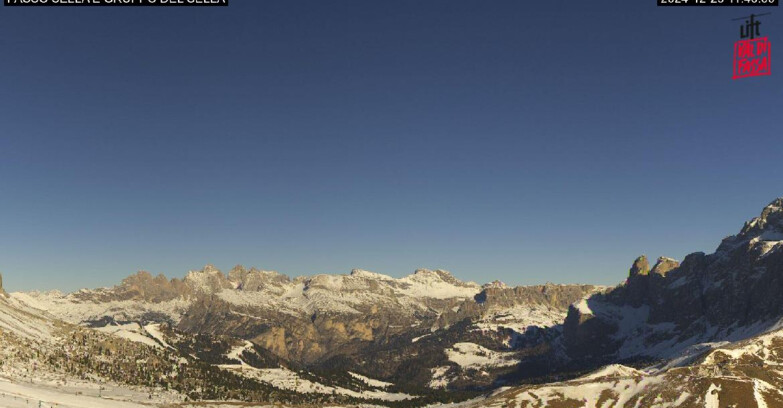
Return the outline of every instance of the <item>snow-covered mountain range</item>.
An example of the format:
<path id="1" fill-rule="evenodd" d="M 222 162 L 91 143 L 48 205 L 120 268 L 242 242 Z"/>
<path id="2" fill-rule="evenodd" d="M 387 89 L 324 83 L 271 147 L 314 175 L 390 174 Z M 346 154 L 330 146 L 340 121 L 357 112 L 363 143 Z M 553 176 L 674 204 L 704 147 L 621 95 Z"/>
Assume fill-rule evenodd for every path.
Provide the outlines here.
<path id="1" fill-rule="evenodd" d="M 484 331 L 506 327 L 522 335 L 528 326 L 545 327 L 554 326 L 561 322 L 570 304 L 597 289 L 590 285 L 551 285 L 511 288 L 497 282 L 481 286 L 472 282 L 462 282 L 445 271 L 423 269 L 400 279 L 362 270 L 355 270 L 345 275 L 319 275 L 292 279 L 280 273 L 236 266 L 227 275 L 208 264 L 201 270 L 188 272 L 184 279 L 171 279 L 142 272 L 131 276 L 115 287 L 69 293 L 51 292 L 12 293 L 12 298 L 71 323 L 98 327 L 114 323 L 138 322 L 143 324 L 151 322 L 165 323 L 189 333 L 230 334 L 262 346 L 282 358 L 309 364 L 344 352 L 341 348 L 402 336 L 410 338 L 423 336 L 466 319 L 474 320 Z"/>
<path id="2" fill-rule="evenodd" d="M 725 238 L 713 254 L 691 253 L 681 262 L 661 256 L 652 267 L 644 255 L 634 261 L 624 282 L 613 288 L 584 285 L 543 285 L 510 288 L 498 281 L 483 285 L 462 281 L 442 270 L 419 270 L 401 279 L 357 269 L 346 275 L 317 275 L 292 279 L 280 273 L 238 266 L 226 274 L 209 265 L 178 280 L 139 271 L 114 287 L 65 293 L 55 292 L 0 293 L 0 327 L 5 357 L 0 388 L 43 373 L 57 393 L 58 381 L 98 382 L 148 391 L 155 404 L 187 404 L 186 399 L 302 403 L 345 405 L 364 403 L 391 406 L 420 406 L 459 400 L 462 407 L 783 407 L 783 263 L 783 198 L 773 201 L 735 235 Z M 131 361 L 145 361 L 143 366 L 132 368 Z"/>

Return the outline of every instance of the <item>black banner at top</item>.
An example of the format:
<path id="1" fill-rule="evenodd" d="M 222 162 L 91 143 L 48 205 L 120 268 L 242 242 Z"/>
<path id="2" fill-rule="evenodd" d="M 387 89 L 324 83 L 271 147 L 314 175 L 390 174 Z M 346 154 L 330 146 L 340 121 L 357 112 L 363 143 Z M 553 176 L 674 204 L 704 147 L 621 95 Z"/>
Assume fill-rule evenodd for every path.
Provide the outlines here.
<path id="1" fill-rule="evenodd" d="M 228 0 L 4 0 L 4 6 L 228 6 Z"/>
<path id="2" fill-rule="evenodd" d="M 778 6 L 780 0 L 656 0 L 657 6 L 698 6 L 702 7 L 717 6 Z"/>

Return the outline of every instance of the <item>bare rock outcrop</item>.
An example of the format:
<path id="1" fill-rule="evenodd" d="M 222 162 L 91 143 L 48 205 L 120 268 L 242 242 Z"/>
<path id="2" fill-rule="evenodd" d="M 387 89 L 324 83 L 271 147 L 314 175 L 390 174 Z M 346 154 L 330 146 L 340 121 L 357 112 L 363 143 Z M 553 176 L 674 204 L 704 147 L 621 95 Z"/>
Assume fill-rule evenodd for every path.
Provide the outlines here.
<path id="1" fill-rule="evenodd" d="M 709 255 L 699 252 L 688 255 L 681 264 L 670 258 L 661 257 L 649 273 L 646 257 L 640 257 L 635 260 L 626 282 L 606 293 L 591 296 L 585 303 L 592 313 L 586 317 L 584 308 L 571 307 L 563 330 L 569 356 L 578 359 L 591 359 L 597 362 L 620 359 L 657 357 L 674 353 L 697 342 L 723 341 L 752 335 L 774 325 L 780 319 L 783 308 L 783 197 L 772 202 L 762 210 L 761 215 L 747 222 L 738 234 L 725 238 L 714 253 Z M 604 345 L 600 350 L 590 344 Z"/>

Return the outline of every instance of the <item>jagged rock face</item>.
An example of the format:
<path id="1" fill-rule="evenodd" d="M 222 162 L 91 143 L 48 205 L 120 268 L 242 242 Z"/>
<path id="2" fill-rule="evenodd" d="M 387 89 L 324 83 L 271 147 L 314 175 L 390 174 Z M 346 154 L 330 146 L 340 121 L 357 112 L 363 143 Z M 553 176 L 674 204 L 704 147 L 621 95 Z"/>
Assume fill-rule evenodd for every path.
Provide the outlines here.
<path id="1" fill-rule="evenodd" d="M 290 283 L 290 278 L 274 271 L 265 271 L 252 268 L 248 271 L 244 272 L 244 267 L 239 266 L 232 269 L 229 275 L 229 281 L 236 283 L 238 289 L 246 291 L 258 291 L 265 287 L 282 287 Z M 235 272 L 239 267 L 243 272 L 239 273 Z"/>
<path id="2" fill-rule="evenodd" d="M 234 286 L 223 273 L 212 265 L 207 265 L 200 271 L 192 271 L 188 273 L 184 280 L 187 285 L 192 288 L 195 293 L 204 293 L 209 294 L 219 292 L 224 289 L 234 288 Z"/>
<path id="3" fill-rule="evenodd" d="M 641 257 L 634 262 L 626 282 L 609 292 L 592 296 L 579 307 L 571 307 L 564 329 L 564 342 L 571 358 L 605 360 L 646 356 L 661 357 L 684 349 L 692 344 L 714 340 L 742 338 L 772 325 L 780 319 L 783 308 L 783 204 L 783 199 L 777 199 L 764 208 L 760 216 L 746 223 L 741 233 L 724 239 L 714 254 L 695 253 L 688 255 L 681 264 L 669 258 L 660 258 L 649 274 L 645 273 L 646 259 Z"/>
<path id="4" fill-rule="evenodd" d="M 544 305 L 562 309 L 566 309 L 571 304 L 581 299 L 587 294 L 598 288 L 594 285 L 567 285 L 545 284 L 547 285 L 523 286 L 512 288 L 499 288 L 493 287 L 484 289 L 476 298 L 480 303 L 484 303 L 488 306 L 492 306 L 509 307 L 520 304 L 533 305 Z"/>
<path id="5" fill-rule="evenodd" d="M 138 300 L 153 302 L 161 302 L 192 295 L 194 291 L 182 281 L 178 279 L 168 280 L 163 274 L 153 277 L 149 272 L 143 271 L 139 271 L 136 275 L 132 275 L 124 279 L 116 292 L 121 299 Z"/>
<path id="6" fill-rule="evenodd" d="M 506 288 L 508 287 L 504 282 L 497 280 L 495 280 L 491 282 L 483 285 L 482 288 L 486 289 L 489 288 Z"/>
<path id="7" fill-rule="evenodd" d="M 665 276 L 668 272 L 680 266 L 679 262 L 673 259 L 665 257 L 659 257 L 655 265 L 651 271 L 651 273 L 656 274 L 661 276 Z"/>
<path id="8" fill-rule="evenodd" d="M 649 273 L 649 263 L 645 255 L 642 255 L 635 260 L 629 272 L 629 277 L 644 276 Z"/>

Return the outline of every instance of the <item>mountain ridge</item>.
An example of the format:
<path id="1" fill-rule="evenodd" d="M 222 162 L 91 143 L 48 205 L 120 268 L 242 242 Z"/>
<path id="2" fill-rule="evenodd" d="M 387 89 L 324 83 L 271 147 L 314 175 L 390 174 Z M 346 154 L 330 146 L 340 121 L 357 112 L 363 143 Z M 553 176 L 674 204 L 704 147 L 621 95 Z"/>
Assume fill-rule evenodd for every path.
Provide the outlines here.
<path id="1" fill-rule="evenodd" d="M 778 198 L 765 206 L 760 215 L 746 222 L 739 233 L 723 239 L 714 253 L 708 255 L 702 252 L 691 253 L 680 262 L 662 256 L 651 270 L 647 258 L 642 256 L 635 260 L 625 282 L 602 294 L 597 294 L 570 308 L 565 324 L 564 340 L 571 350 L 571 356 L 577 359 L 618 356 L 626 358 L 663 356 L 675 350 L 681 351 L 694 344 L 720 338 L 741 335 L 743 327 L 754 333 L 760 330 L 753 325 L 773 327 L 781 317 L 783 306 L 783 280 L 778 273 L 783 267 L 783 198 Z M 586 350 L 581 345 L 589 337 L 604 348 Z M 651 350 L 648 346 L 659 343 L 665 338 L 672 342 L 662 351 Z M 623 347 L 633 335 L 638 352 Z M 634 322 L 629 316 L 635 313 Z M 677 334 L 667 335 L 666 330 Z"/>
<path id="2" fill-rule="evenodd" d="M 444 270 L 417 269 L 414 273 L 398 278 L 359 269 L 340 275 L 322 274 L 292 278 L 277 272 L 237 265 L 226 274 L 211 264 L 201 270 L 188 272 L 184 278 L 168 278 L 142 271 L 127 277 L 114 287 L 79 291 L 66 294 L 58 292 L 15 292 L 11 296 L 52 313 L 72 323 L 99 326 L 111 322 L 163 322 L 192 333 L 230 333 L 260 345 L 284 359 L 308 363 L 325 360 L 350 348 L 352 354 L 371 347 L 373 343 L 403 336 L 413 337 L 449 327 L 462 320 L 486 320 L 486 316 L 503 315 L 505 309 L 539 307 L 540 311 L 523 317 L 534 323 L 552 327 L 565 314 L 568 304 L 597 288 L 591 285 L 536 285 L 511 288 L 497 284 L 481 285 L 460 280 Z M 504 324 L 526 330 L 523 322 L 514 323 L 504 316 Z"/>
<path id="3" fill-rule="evenodd" d="M 390 388 L 388 393 L 348 390 L 346 395 L 380 395 L 393 399 L 436 392 L 495 392 L 463 407 L 504 407 L 647 406 L 652 407 L 783 406 L 783 372 L 777 368 L 783 365 L 783 197 L 765 206 L 759 215 L 744 223 L 739 232 L 721 240 L 714 253 L 693 252 L 680 261 L 662 256 L 652 262 L 644 254 L 633 261 L 623 282 L 614 287 L 552 284 L 510 287 L 498 281 L 482 284 L 463 282 L 444 270 L 419 270 L 400 279 L 356 268 L 347 274 L 323 274 L 291 278 L 276 272 L 237 265 L 226 274 L 210 264 L 179 279 L 139 271 L 114 287 L 68 293 L 11 292 L 7 302 L 37 308 L 67 321 L 183 353 L 224 371 L 267 384 L 287 384 L 297 390 L 308 369 L 318 371 L 321 380 L 368 378 Z"/>

